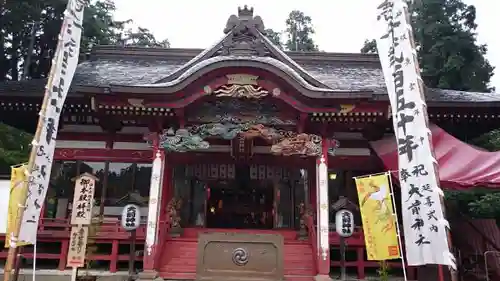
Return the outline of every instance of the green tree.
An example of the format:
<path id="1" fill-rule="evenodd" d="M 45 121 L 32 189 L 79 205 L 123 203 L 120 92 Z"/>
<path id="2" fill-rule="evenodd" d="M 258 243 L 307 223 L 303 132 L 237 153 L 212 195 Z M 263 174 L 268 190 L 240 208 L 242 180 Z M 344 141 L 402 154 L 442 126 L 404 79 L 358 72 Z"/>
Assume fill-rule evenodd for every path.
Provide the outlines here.
<path id="1" fill-rule="evenodd" d="M 500 202 L 500 191 L 494 191 L 483 188 L 474 188 L 476 189 L 461 191 L 453 190 L 445 191 L 446 206 L 449 210 L 448 214 L 452 216 L 457 212 L 473 218 L 481 218 L 496 219 L 500 224 L 500 205 L 497 203 Z"/>
<path id="2" fill-rule="evenodd" d="M 424 0 L 415 2 L 410 8 L 413 29 L 418 52 L 419 62 L 425 84 L 430 87 L 470 91 L 491 91 L 488 85 L 494 69 L 485 58 L 486 46 L 477 44 L 475 31 L 477 26 L 475 23 L 476 13 L 474 6 L 465 4 L 460 0 Z M 469 191 L 446 191 L 446 203 L 457 210 L 472 217 L 485 218 L 495 218 L 500 221 L 500 208 L 494 202 L 500 202 L 500 192 L 492 192 L 486 189 L 479 188 Z M 472 144 L 491 150 L 500 150 L 500 132 L 493 131 L 473 141 Z M 361 53 L 377 53 L 377 48 L 375 40 L 366 40 L 362 49 Z"/>
<path id="3" fill-rule="evenodd" d="M 29 156 L 30 148 L 30 144 L 32 140 L 32 135 L 17 129 L 0 123 L 0 174 L 10 174 L 10 166 L 19 164 L 27 161 Z"/>
<path id="4" fill-rule="evenodd" d="M 365 40 L 363 47 L 362 47 L 360 52 L 363 53 L 370 54 L 374 54 L 378 53 L 377 49 L 376 42 L 373 38 L 372 40 Z"/>
<path id="5" fill-rule="evenodd" d="M 50 68 L 50 64 L 56 48 L 62 21 L 62 15 L 68 1 L 54 0 L 39 1 L 33 0 L 24 0 L 22 1 L 7 1 L 0 13 L 0 24 L 2 28 L 0 32 L 0 81 L 11 80 L 19 80 L 22 74 L 28 78 L 45 78 Z M 111 45 L 115 44 L 151 47 L 169 47 L 168 40 L 157 40 L 149 30 L 139 27 L 135 29 L 130 28 L 131 20 L 121 21 L 116 21 L 113 17 L 116 7 L 113 0 L 98 0 L 92 2 L 85 10 L 83 22 L 83 32 L 81 42 L 81 53 L 89 52 L 93 45 Z M 30 64 L 27 69 L 29 73 L 21 73 L 25 62 L 29 56 Z M 31 37 L 34 26 L 35 31 Z"/>
<path id="6" fill-rule="evenodd" d="M 269 28 L 265 30 L 265 34 L 268 39 L 276 46 L 280 49 L 283 50 L 283 45 L 281 41 L 281 34 L 278 32 L 274 31 L 274 30 Z"/>
<path id="7" fill-rule="evenodd" d="M 481 45 L 477 43 L 475 31 L 477 26 L 475 22 L 476 12 L 474 5 L 468 5 L 459 0 L 423 0 L 414 2 L 410 9 L 422 78 L 428 87 L 460 90 L 467 91 L 477 91 L 484 92 L 493 90 L 488 86 L 494 69 L 489 63 L 485 56 L 487 50 L 486 45 Z M 374 40 L 367 40 L 360 52 L 367 53 L 376 53 L 376 45 Z"/>
<path id="8" fill-rule="evenodd" d="M 314 42 L 314 41 L 311 37 L 315 32 L 312 23 L 311 17 L 307 16 L 303 12 L 296 10 L 291 11 L 287 20 L 286 21 L 286 33 L 287 38 L 285 46 L 287 50 L 292 51 L 303 51 L 307 52 L 318 51 L 318 46 Z"/>
<path id="9" fill-rule="evenodd" d="M 68 1 L 54 0 L 23 0 L 21 1 L 6 1 L 0 8 L 0 81 L 16 81 L 22 78 L 31 79 L 43 78 L 47 77 L 55 51 L 65 8 Z M 110 0 L 98 0 L 93 2 L 85 9 L 83 23 L 83 32 L 81 42 L 81 53 L 89 52 L 92 46 L 114 44 L 133 45 L 149 47 L 170 47 L 168 40 L 158 41 L 149 30 L 140 27 L 136 29 L 129 28 L 132 20 L 120 21 L 114 20 L 113 15 L 116 9 L 114 2 Z M 4 173 L 9 171 L 9 166 L 26 161 L 30 150 L 29 145 L 32 139 L 31 135 L 1 123 L 0 124 L 0 171 Z M 30 62 L 26 73 L 22 73 L 26 61 Z"/>
<path id="10" fill-rule="evenodd" d="M 169 48 L 171 43 L 166 39 L 162 41 L 158 41 L 155 37 L 148 29 L 139 27 L 135 30 L 130 28 L 125 31 L 121 40 L 122 44 L 128 46 L 156 47 Z"/>

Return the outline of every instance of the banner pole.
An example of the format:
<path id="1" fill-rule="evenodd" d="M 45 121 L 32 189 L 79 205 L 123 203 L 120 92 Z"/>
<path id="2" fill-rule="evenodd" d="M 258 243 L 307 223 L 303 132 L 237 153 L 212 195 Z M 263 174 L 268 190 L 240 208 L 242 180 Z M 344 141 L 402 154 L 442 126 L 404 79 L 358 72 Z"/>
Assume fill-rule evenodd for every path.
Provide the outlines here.
<path id="1" fill-rule="evenodd" d="M 429 138 L 430 153 L 435 161 L 433 167 L 435 172 L 434 174 L 436 178 L 437 188 L 441 190 L 441 192 L 439 196 L 443 214 L 443 218 L 446 220 L 446 208 L 443 190 L 442 192 L 441 185 L 439 174 L 439 165 L 436 158 L 435 153 L 432 142 L 432 138 Z M 418 60 L 416 50 L 416 45 L 414 39 L 413 28 L 408 29 L 409 34 L 410 44 L 413 50 L 415 50 L 414 55 L 414 61 L 416 70 L 420 78 L 420 68 Z M 451 255 L 453 252 L 453 246 L 452 242 L 451 233 L 448 225 L 445 229 L 447 235 L 447 239 L 449 251 Z M 451 266 L 447 266 L 450 272 L 451 281 L 457 281 L 458 279 L 457 272 L 455 268 Z M 418 86 L 420 94 L 424 97 L 425 90 L 425 86 L 422 79 L 418 79 Z M 411 19 L 410 14 L 408 10 L 408 6 L 406 5 L 403 10 L 405 18 L 408 24 L 411 25 Z M 440 281 L 444 281 L 444 276 L 443 269 L 442 265 L 438 265 L 438 276 L 440 273 Z M 423 113 L 428 124 L 429 121 L 428 113 L 426 109 Z M 453 257 L 455 265 L 456 267 L 456 261 L 454 257 Z"/>
<path id="2" fill-rule="evenodd" d="M 361 179 L 371 177 L 383 175 L 389 173 L 389 174 L 399 172 L 398 170 L 387 170 L 387 171 L 371 174 L 359 176 L 352 177 L 352 179 Z"/>
<path id="3" fill-rule="evenodd" d="M 25 194 L 22 196 L 20 204 L 22 207 L 19 208 L 20 212 L 16 217 L 14 227 L 14 231 L 10 234 L 9 248 L 8 252 L 7 259 L 4 269 L 4 281 L 9 281 L 11 277 L 11 273 L 16 255 L 17 251 L 17 238 L 19 235 L 22 221 L 25 209 L 26 202 L 27 200 L 28 184 L 30 177 L 30 172 L 33 168 L 37 150 L 38 146 L 38 141 L 40 137 L 44 123 L 43 116 L 40 114 L 34 138 L 32 144 L 32 146 L 28 164 L 26 168 L 25 173 L 27 173 L 27 180 L 24 181 L 25 189 Z M 41 108 L 40 113 L 45 112 L 48 104 L 49 96 L 48 89 L 46 89 L 43 101 Z M 47 85 L 51 85 L 55 70 L 53 66 L 50 74 Z M 58 42 L 58 49 L 62 46 L 62 42 Z M 56 52 L 54 56 L 57 58 L 59 52 Z"/>
<path id="4" fill-rule="evenodd" d="M 33 254 L 33 268 L 32 277 L 32 281 L 36 281 L 36 267 L 37 251 L 37 243 L 36 243 L 32 246 L 34 246 L 33 251 L 34 249 Z"/>
<path id="5" fill-rule="evenodd" d="M 392 198 L 393 215 L 395 218 L 395 222 L 399 247 L 401 258 L 402 267 L 404 280 L 407 281 L 407 275 L 406 264 L 403 252 L 403 247 L 400 228 L 399 226 L 399 222 L 397 209 L 396 200 L 395 200 L 393 187 L 392 176 L 390 172 L 386 172 L 386 176 L 388 177 L 390 192 L 391 200 Z"/>
<path id="6" fill-rule="evenodd" d="M 26 193 L 22 196 L 20 204 L 24 207 L 18 209 L 22 210 L 20 214 L 15 218 L 14 230 L 11 234 L 9 244 L 9 248 L 6 263 L 4 269 L 4 281 L 9 281 L 11 278 L 12 271 L 17 252 L 17 239 L 20 232 L 22 220 L 23 219 L 29 186 L 28 184 L 31 176 L 30 172 L 33 168 L 36 156 L 37 156 L 38 144 L 45 121 L 43 116 L 47 109 L 50 94 L 48 86 L 52 85 L 53 79 L 56 71 L 57 61 L 62 50 L 63 42 L 61 38 L 59 38 L 52 62 L 52 64 L 48 78 L 47 85 L 45 88 L 44 96 L 40 111 L 37 125 L 33 140 L 31 144 L 32 146 L 27 166 L 25 171 L 27 178 L 23 184 L 26 186 L 25 191 Z M 66 17 L 63 21 L 61 29 L 62 31 L 66 23 Z"/>

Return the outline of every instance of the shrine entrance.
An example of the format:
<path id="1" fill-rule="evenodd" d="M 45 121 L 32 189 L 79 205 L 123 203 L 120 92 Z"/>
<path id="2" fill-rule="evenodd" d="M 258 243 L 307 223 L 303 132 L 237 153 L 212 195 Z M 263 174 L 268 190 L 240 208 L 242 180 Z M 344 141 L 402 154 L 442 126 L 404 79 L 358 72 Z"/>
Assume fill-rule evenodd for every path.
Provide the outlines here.
<path id="1" fill-rule="evenodd" d="M 300 169 L 292 169 L 276 166 L 240 164 L 200 164 L 177 166 L 174 170 L 174 195 L 183 202 L 179 210 L 181 226 L 185 228 L 193 227 L 232 229 L 274 229 L 278 228 L 285 229 L 298 229 L 300 222 L 299 204 L 305 201 L 305 195 L 308 189 L 302 179 L 303 176 Z"/>
<path id="2" fill-rule="evenodd" d="M 218 180 L 207 183 L 208 188 L 210 189 L 206 213 L 206 228 L 213 228 L 257 229 L 269 229 L 273 228 L 274 224 L 273 216 L 274 196 L 273 182 L 269 180 L 251 180 L 249 172 L 250 168 L 249 165 L 242 165 L 236 168 L 237 177 L 233 180 Z"/>

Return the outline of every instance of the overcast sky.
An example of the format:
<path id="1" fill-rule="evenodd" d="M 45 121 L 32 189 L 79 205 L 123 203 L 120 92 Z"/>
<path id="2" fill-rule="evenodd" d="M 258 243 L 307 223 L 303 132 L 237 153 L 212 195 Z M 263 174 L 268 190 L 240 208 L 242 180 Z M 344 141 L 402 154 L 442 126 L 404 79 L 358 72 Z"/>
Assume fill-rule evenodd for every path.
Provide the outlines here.
<path id="1" fill-rule="evenodd" d="M 157 39 L 168 39 L 174 48 L 207 48 L 221 38 L 223 29 L 229 16 L 237 13 L 237 8 L 246 4 L 254 8 L 254 14 L 262 17 L 266 28 L 271 28 L 277 31 L 283 31 L 285 27 L 285 21 L 290 10 L 300 10 L 311 17 L 316 31 L 314 38 L 320 49 L 329 52 L 359 52 L 365 39 L 373 39 L 372 24 L 375 17 L 376 6 L 380 0 L 277 0 L 213 0 L 209 1 L 195 0 L 179 0 L 175 1 L 161 0 L 116 0 L 117 8 L 116 18 L 120 20 L 132 18 L 137 25 L 150 29 Z M 492 84 L 500 92 L 500 18 L 497 14 L 500 10 L 500 0 L 465 0 L 466 3 L 475 5 L 477 9 L 478 39 L 480 43 L 487 43 L 489 49 L 487 57 L 492 65 L 498 67 L 497 73 L 492 80 Z"/>

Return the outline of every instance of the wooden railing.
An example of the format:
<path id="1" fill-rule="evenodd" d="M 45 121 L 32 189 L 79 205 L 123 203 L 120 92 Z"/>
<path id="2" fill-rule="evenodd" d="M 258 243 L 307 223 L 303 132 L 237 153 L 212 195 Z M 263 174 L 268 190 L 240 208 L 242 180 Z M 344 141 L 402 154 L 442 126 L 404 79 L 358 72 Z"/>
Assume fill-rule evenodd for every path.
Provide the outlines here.
<path id="1" fill-rule="evenodd" d="M 48 260 L 57 261 L 59 270 L 66 270 L 67 255 L 69 249 L 70 231 L 71 227 L 68 219 L 56 219 L 42 218 L 39 224 L 38 235 L 37 260 Z M 104 224 L 100 226 L 94 239 L 97 246 L 102 246 L 111 245 L 111 250 L 99 251 L 95 254 L 87 257 L 88 260 L 97 261 L 105 261 L 109 262 L 109 272 L 115 272 L 118 270 L 118 262 L 123 261 L 128 261 L 129 257 L 129 251 L 119 252 L 120 245 L 129 245 L 131 241 L 130 239 L 131 235 L 121 227 L 120 222 L 116 219 L 105 219 Z M 143 224 L 137 230 L 136 240 L 138 245 L 144 244 L 145 238 L 145 225 Z M 21 256 L 26 259 L 33 259 L 34 255 L 32 246 L 26 246 L 21 248 L 22 252 Z M 0 259 L 5 259 L 7 255 L 7 250 L 2 248 L 0 251 Z M 2 247 L 5 240 L 5 236 L 0 235 L 0 243 Z M 44 244 L 52 244 L 52 248 L 44 249 Z M 142 256 L 136 256 L 136 261 L 142 261 Z M 53 249 L 55 246 L 59 249 L 57 252 Z M 105 249 L 110 247 L 101 247 Z"/>
<path id="2" fill-rule="evenodd" d="M 164 247 L 170 232 L 171 228 L 170 218 L 167 215 L 167 219 L 159 222 L 159 228 L 157 241 L 157 248 L 154 266 L 157 269 L 160 264 L 161 260 L 160 260 L 162 255 L 158 253 L 164 250 Z"/>
<path id="3" fill-rule="evenodd" d="M 314 221 L 314 217 L 311 215 L 304 215 L 305 221 L 306 226 L 308 234 L 308 238 L 311 243 L 312 247 L 312 252 L 314 257 L 314 264 L 316 273 L 319 272 L 319 258 L 317 240 L 316 230 Z"/>
<path id="4" fill-rule="evenodd" d="M 43 219 L 39 225 L 38 239 L 39 243 L 38 250 L 37 259 L 57 261 L 59 270 L 64 270 L 66 267 L 66 260 L 69 247 L 69 242 L 70 226 L 68 220 L 62 219 Z M 119 221 L 115 220 L 108 220 L 100 227 L 95 239 L 97 245 L 105 250 L 89 257 L 90 260 L 109 262 L 109 269 L 100 267 L 99 269 L 114 272 L 118 271 L 118 262 L 123 262 L 128 260 L 129 256 L 128 247 L 119 251 L 120 245 L 130 245 L 130 234 L 121 228 Z M 357 228 L 353 236 L 346 239 L 348 251 L 352 251 L 356 252 L 357 260 L 345 262 L 347 267 L 356 268 L 358 278 L 361 279 L 365 278 L 365 270 L 370 268 L 374 269 L 379 267 L 378 263 L 374 261 L 367 261 L 365 258 L 365 246 L 363 233 L 361 229 Z M 305 216 L 305 222 L 308 232 L 308 238 L 312 246 L 316 270 L 318 270 L 318 251 L 316 227 L 313 216 Z M 170 230 L 170 223 L 167 219 L 159 222 L 158 243 L 158 250 L 163 252 L 166 241 L 168 241 Z M 146 229 L 146 225 L 144 224 L 137 229 L 137 243 L 139 249 L 145 243 Z M 339 238 L 338 234 L 334 232 L 329 232 L 330 248 L 335 249 L 339 249 Z M 31 247 L 23 247 L 25 250 L 22 256 L 27 259 L 33 259 L 33 253 L 29 251 Z M 52 244 L 58 243 L 57 251 L 43 248 L 45 243 Z M 415 272 L 415 268 L 409 268 L 408 272 L 410 280 L 414 280 Z M 389 263 L 392 268 L 401 268 L 401 262 L 397 261 Z M 338 268 L 340 264 L 339 260 L 333 259 L 330 266 Z M 3 248 L 0 253 L 0 260 L 5 259 L 7 252 Z M 155 262 L 155 266 L 159 264 L 161 255 L 157 255 Z M 0 235 L 0 246 L 6 238 Z M 143 257 L 137 255 L 136 260 L 141 262 Z"/>
<path id="5" fill-rule="evenodd" d="M 465 280 L 472 275 L 479 279 L 485 279 L 486 270 L 490 276 L 490 280 L 496 280 L 493 278 L 500 278 L 500 256 L 494 255 L 490 253 L 500 252 L 500 243 L 497 224 L 495 220 L 482 219 L 474 220 L 458 212 L 459 221 L 452 222 L 452 229 L 458 230 L 462 235 L 461 237 L 453 236 L 453 240 L 455 248 L 459 249 L 458 261 L 459 263 L 459 274 L 462 280 Z M 485 253 L 491 254 L 485 257 Z"/>
<path id="6" fill-rule="evenodd" d="M 370 261 L 366 260 L 365 255 L 366 249 L 363 232 L 361 227 L 357 227 L 354 232 L 353 235 L 345 239 L 348 251 L 355 251 L 356 255 L 356 260 L 352 261 L 346 261 L 345 267 L 356 268 L 357 276 L 358 279 L 366 279 L 366 269 L 376 269 L 380 267 L 380 264 L 376 261 Z M 318 252 L 316 225 L 315 225 L 313 216 L 309 215 L 305 215 L 305 221 L 308 232 L 308 236 L 312 246 L 316 271 L 318 271 L 319 260 L 320 256 Z M 329 236 L 330 249 L 339 249 L 340 241 L 340 236 L 334 231 L 330 231 Z M 412 267 L 408 267 L 406 268 L 409 280 L 416 280 L 416 268 Z M 389 268 L 402 268 L 402 262 L 396 260 L 388 262 Z M 329 266 L 337 268 L 340 266 L 340 260 L 332 259 Z"/>

